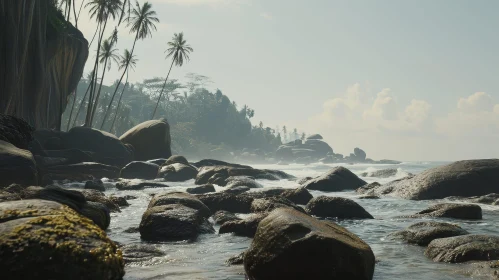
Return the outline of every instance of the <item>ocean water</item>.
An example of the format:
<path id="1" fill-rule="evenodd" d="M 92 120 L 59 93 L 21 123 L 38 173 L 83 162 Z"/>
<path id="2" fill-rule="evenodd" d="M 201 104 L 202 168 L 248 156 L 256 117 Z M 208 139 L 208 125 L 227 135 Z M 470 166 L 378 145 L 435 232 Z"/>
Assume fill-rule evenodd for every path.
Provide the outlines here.
<path id="1" fill-rule="evenodd" d="M 391 233 L 402 229 L 423 219 L 396 218 L 399 216 L 413 214 L 431 205 L 443 201 L 411 201 L 394 198 L 384 198 L 373 200 L 357 200 L 358 195 L 354 191 L 345 192 L 325 193 L 314 191 L 313 196 L 323 195 L 348 197 L 356 201 L 376 218 L 372 220 L 346 220 L 337 222 L 358 236 L 371 246 L 377 260 L 374 279 L 470 279 L 466 272 L 467 265 L 435 263 L 424 256 L 424 248 L 407 244 L 387 237 Z M 245 279 L 243 266 L 227 266 L 224 261 L 245 250 L 251 244 L 251 239 L 227 234 L 203 234 L 194 242 L 176 242 L 156 243 L 152 244 L 164 252 L 166 256 L 155 258 L 147 262 L 127 264 L 125 279 Z M 183 190 L 194 185 L 193 180 L 187 182 L 171 183 L 169 188 L 155 188 L 136 191 L 117 191 L 112 184 L 108 184 L 109 190 L 105 193 L 120 195 L 135 195 L 137 199 L 129 201 L 130 206 L 122 209 L 122 213 L 113 213 L 108 235 L 111 239 L 124 244 L 141 243 L 140 233 L 124 233 L 127 228 L 138 226 L 150 199 L 150 195 L 164 191 Z M 405 176 L 410 173 L 417 174 L 427 169 L 446 163 L 440 162 L 410 162 L 397 165 L 371 165 L 367 164 L 345 165 L 356 174 L 390 168 L 399 169 L 395 176 L 387 178 L 362 178 L 368 182 L 385 183 Z M 499 235 L 499 207 L 482 205 L 484 213 L 482 221 L 463 221 L 453 220 L 471 233 Z M 322 174 L 334 166 L 325 164 L 297 165 L 252 165 L 257 168 L 279 169 L 297 177 L 316 176 Z M 298 184 L 292 181 L 284 180 L 278 181 L 258 180 L 264 187 L 297 188 Z M 474 279 L 484 279 L 473 275 Z M 224 190 L 218 186 L 216 190 Z M 217 233 L 219 227 L 215 226 Z"/>

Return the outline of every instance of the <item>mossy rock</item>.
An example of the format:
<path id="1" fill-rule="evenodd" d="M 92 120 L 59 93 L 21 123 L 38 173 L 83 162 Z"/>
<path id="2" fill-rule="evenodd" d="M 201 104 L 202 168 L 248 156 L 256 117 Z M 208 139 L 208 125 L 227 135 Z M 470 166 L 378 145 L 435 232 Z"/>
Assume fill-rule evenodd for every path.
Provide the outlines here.
<path id="1" fill-rule="evenodd" d="M 35 199 L 0 203 L 0 268 L 2 272 L 2 279 L 93 279 L 121 279 L 124 274 L 124 263 L 121 252 L 99 227 L 90 220 L 80 215 L 67 206 L 52 201 L 40 200 Z"/>

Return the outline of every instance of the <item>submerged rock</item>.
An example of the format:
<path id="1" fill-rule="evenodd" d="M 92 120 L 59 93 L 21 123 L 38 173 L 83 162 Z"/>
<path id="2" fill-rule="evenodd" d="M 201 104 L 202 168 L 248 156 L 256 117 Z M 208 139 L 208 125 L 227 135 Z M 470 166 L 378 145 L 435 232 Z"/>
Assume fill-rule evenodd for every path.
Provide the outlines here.
<path id="1" fill-rule="evenodd" d="M 170 187 L 165 183 L 164 183 L 157 181 L 146 181 L 138 179 L 129 180 L 127 179 L 123 179 L 116 183 L 116 188 L 119 190 L 140 190 L 146 188 L 153 188 Z"/>
<path id="2" fill-rule="evenodd" d="M 4 279 L 98 279 L 114 280 L 121 279 L 125 274 L 123 261 L 121 253 L 113 242 L 106 236 L 105 232 L 88 219 L 80 215 L 68 207 L 52 201 L 34 199 L 0 203 L 0 268 Z"/>
<path id="3" fill-rule="evenodd" d="M 266 198 L 260 198 L 254 199 L 252 203 L 251 204 L 251 210 L 253 213 L 266 212 L 270 212 L 278 208 L 292 208 L 298 211 L 305 213 L 305 210 L 287 199 L 283 197 L 270 197 Z"/>
<path id="4" fill-rule="evenodd" d="M 123 134 L 119 139 L 124 143 L 132 145 L 134 149 L 134 159 L 140 161 L 145 161 L 160 158 L 169 158 L 171 155 L 171 147 L 170 126 L 166 120 L 151 120 L 142 123 L 132 128 Z"/>
<path id="5" fill-rule="evenodd" d="M 91 180 L 86 182 L 84 188 L 85 189 L 95 190 L 100 191 L 102 192 L 106 190 L 106 189 L 103 182 L 99 179 L 94 179 L 96 180 Z"/>
<path id="6" fill-rule="evenodd" d="M 202 185 L 195 187 L 191 188 L 187 188 L 186 191 L 191 194 L 204 194 L 206 193 L 217 192 L 212 184 L 205 184 L 207 185 Z"/>
<path id="7" fill-rule="evenodd" d="M 254 198 L 244 195 L 237 195 L 229 193 L 223 192 L 218 192 L 216 193 L 212 193 L 196 196 L 213 212 L 223 210 L 228 211 L 234 213 L 250 213 L 251 204 Z"/>
<path id="8" fill-rule="evenodd" d="M 329 192 L 347 190 L 353 190 L 358 188 L 366 184 L 366 182 L 356 176 L 356 175 L 346 168 L 341 166 L 334 168 L 322 175 L 314 179 L 308 181 L 303 184 L 303 187 L 310 190 L 317 190 Z"/>
<path id="9" fill-rule="evenodd" d="M 414 224 L 410 226 L 404 230 L 392 234 L 393 237 L 400 238 L 409 243 L 424 246 L 428 245 L 432 241 L 439 238 L 444 238 L 463 235 L 470 234 L 465 230 L 460 227 L 460 226 L 452 224 L 440 222 L 428 221 L 430 222 L 421 222 Z"/>
<path id="10" fill-rule="evenodd" d="M 331 222 L 321 221 L 292 209 L 288 208 L 281 208 L 274 211 L 259 223 L 255 236 L 251 245 L 244 255 L 244 264 L 245 270 L 250 280 L 263 279 L 363 279 L 372 279 L 375 265 L 375 257 L 370 247 L 358 237 L 342 227 Z"/>
<path id="11" fill-rule="evenodd" d="M 495 236 L 479 235 L 464 235 L 453 237 L 436 239 L 431 242 L 425 252 L 425 255 L 434 261 L 439 262 L 459 263 L 464 262 L 481 260 L 486 261 L 495 260 L 499 260 L 499 237 Z"/>
<path id="12" fill-rule="evenodd" d="M 259 213 L 251 216 L 247 218 L 238 220 L 228 221 L 222 224 L 219 230 L 219 234 L 233 233 L 238 236 L 242 236 L 246 237 L 253 238 L 257 230 L 258 225 L 264 218 L 268 216 L 268 213 Z"/>
<path id="13" fill-rule="evenodd" d="M 157 177 L 158 173 L 160 167 L 156 164 L 152 163 L 136 161 L 131 162 L 121 169 L 120 176 L 121 178 L 130 179 L 154 179 Z"/>
<path id="14" fill-rule="evenodd" d="M 482 210 L 480 206 L 472 204 L 465 204 L 445 203 L 434 205 L 409 217 L 413 218 L 428 217 L 442 217 L 446 218 L 467 219 L 482 219 Z"/>
<path id="15" fill-rule="evenodd" d="M 125 263 L 146 262 L 156 257 L 161 257 L 165 255 L 165 253 L 157 248 L 153 245 L 147 244 L 143 244 L 129 244 L 125 245 L 120 248 L 122 250 L 123 256 Z"/>
<path id="16" fill-rule="evenodd" d="M 230 212 L 222 210 L 219 211 L 217 211 L 212 217 L 215 222 L 215 224 L 221 225 L 227 222 L 232 221 L 237 221 L 242 219 L 238 217 L 234 214 Z"/>
<path id="17" fill-rule="evenodd" d="M 325 218 L 329 217 L 333 218 L 346 219 L 373 219 L 373 216 L 370 214 L 361 206 L 354 201 L 346 198 L 338 197 L 319 196 L 314 198 L 307 204 L 306 208 L 306 212 L 311 215 Z"/>

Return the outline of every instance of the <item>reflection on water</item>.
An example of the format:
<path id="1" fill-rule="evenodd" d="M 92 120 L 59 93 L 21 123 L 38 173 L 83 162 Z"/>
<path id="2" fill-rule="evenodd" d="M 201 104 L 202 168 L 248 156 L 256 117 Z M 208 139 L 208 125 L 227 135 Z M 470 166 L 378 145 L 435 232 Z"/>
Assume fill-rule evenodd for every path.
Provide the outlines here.
<path id="1" fill-rule="evenodd" d="M 385 198 L 374 200 L 358 200 L 354 192 L 325 193 L 314 191 L 313 196 L 323 195 L 349 197 L 353 199 L 374 216 L 375 220 L 336 221 L 341 225 L 356 234 L 371 246 L 377 259 L 374 279 L 470 279 L 461 273 L 462 265 L 435 263 L 423 256 L 424 248 L 406 244 L 387 238 L 388 234 L 406 227 L 423 219 L 402 219 L 397 216 L 412 214 L 441 201 L 410 201 L 393 198 Z M 251 239 L 223 234 L 201 235 L 196 242 L 178 242 L 155 244 L 159 249 L 165 252 L 165 256 L 154 259 L 145 263 L 135 263 L 127 266 L 125 279 L 245 279 L 243 266 L 225 266 L 227 259 L 245 250 L 251 244 Z M 138 191 L 118 191 L 112 185 L 107 194 L 126 195 L 135 195 L 137 199 L 129 201 L 130 206 L 122 209 L 122 213 L 113 213 L 111 225 L 108 234 L 110 238 L 124 244 L 137 243 L 141 242 L 139 233 L 123 233 L 128 228 L 138 226 L 152 194 L 164 191 L 183 190 L 194 185 L 193 181 L 178 183 L 170 183 L 171 188 L 157 188 Z M 442 163 L 404 163 L 400 165 L 374 165 L 362 164 L 345 166 L 357 174 L 390 168 L 398 169 L 396 176 L 388 178 L 362 178 L 368 182 L 377 181 L 381 183 L 404 177 L 409 173 L 415 174 Z M 484 210 L 484 219 L 480 221 L 461 221 L 453 220 L 471 233 L 499 235 L 499 229 L 496 225 L 499 221 L 499 207 L 481 205 Z M 333 165 L 316 164 L 307 166 L 299 165 L 258 165 L 253 167 L 259 168 L 278 169 L 299 177 L 316 176 L 330 169 Z M 259 180 L 266 187 L 294 188 L 298 186 L 296 182 L 284 180 L 278 181 Z M 223 190 L 217 186 L 217 190 Z"/>

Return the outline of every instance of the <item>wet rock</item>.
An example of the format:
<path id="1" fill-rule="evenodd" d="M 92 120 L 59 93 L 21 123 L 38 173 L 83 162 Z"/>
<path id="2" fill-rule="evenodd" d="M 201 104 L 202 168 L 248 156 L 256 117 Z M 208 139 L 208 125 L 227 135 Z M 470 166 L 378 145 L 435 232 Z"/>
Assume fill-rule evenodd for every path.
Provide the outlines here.
<path id="1" fill-rule="evenodd" d="M 480 206 L 472 204 L 463 204 L 445 203 L 434 205 L 424 210 L 413 215 L 409 216 L 410 218 L 431 217 L 449 218 L 462 219 L 471 219 L 469 220 L 478 219 L 482 219 L 482 210 Z"/>
<path id="2" fill-rule="evenodd" d="M 334 168 L 322 175 L 307 182 L 302 186 L 309 190 L 317 190 L 329 192 L 347 190 L 353 190 L 358 188 L 366 184 L 366 182 L 356 176 L 356 175 L 346 168 L 340 166 Z"/>
<path id="3" fill-rule="evenodd" d="M 283 197 L 288 199 L 294 203 L 302 205 L 306 205 L 313 197 L 307 189 L 302 187 L 300 188 L 293 189 L 287 190 L 285 190 L 282 194 Z"/>
<path id="4" fill-rule="evenodd" d="M 436 262 L 442 262 L 457 263 L 480 260 L 487 261 L 499 259 L 499 237 L 495 236 L 479 235 L 464 235 L 453 237 L 436 239 L 429 243 L 424 255 Z"/>
<path id="5" fill-rule="evenodd" d="M 122 232 L 127 233 L 138 233 L 140 232 L 139 227 L 130 227 L 126 229 Z"/>
<path id="6" fill-rule="evenodd" d="M 473 278 L 482 279 L 480 278 L 493 279 L 497 279 L 499 276 L 499 261 L 478 261 L 480 262 L 473 263 L 463 269 L 463 274 L 464 274 Z"/>
<path id="7" fill-rule="evenodd" d="M 197 174 L 198 174 L 198 170 L 193 166 L 187 165 L 180 163 L 175 163 L 161 167 L 159 174 L 159 177 L 163 178 L 167 181 L 174 182 L 180 182 L 195 179 Z"/>
<path id="8" fill-rule="evenodd" d="M 274 211 L 260 222 L 251 246 L 244 255 L 244 267 L 249 279 L 372 279 L 375 265 L 375 257 L 370 247 L 358 237 L 342 227 L 331 222 L 321 221 L 290 208 L 281 208 Z"/>
<path id="9" fill-rule="evenodd" d="M 16 146 L 7 142 L 0 140 L 0 187 L 6 187 L 13 183 L 24 185 L 35 185 L 38 181 L 38 175 L 36 163 L 33 156 L 29 151 L 17 148 Z"/>
<path id="10" fill-rule="evenodd" d="M 198 162 L 191 164 L 194 166 L 198 168 L 205 167 L 211 167 L 215 166 L 226 167 L 245 168 L 253 168 L 251 167 L 246 165 L 242 165 L 238 164 L 230 163 L 218 160 L 210 159 L 205 159 Z"/>
<path id="11" fill-rule="evenodd" d="M 243 187 L 247 187 L 251 189 L 254 188 L 263 188 L 263 186 L 252 178 L 244 176 L 231 176 L 226 179 L 226 183 L 225 186 L 229 188 L 233 188 L 242 186 Z"/>
<path id="12" fill-rule="evenodd" d="M 228 171 L 228 175 L 231 176 L 244 176 L 251 177 L 255 179 L 277 180 L 286 179 L 296 179 L 295 177 L 282 171 L 276 170 L 265 169 L 243 168 L 229 168 Z"/>
<path id="13" fill-rule="evenodd" d="M 243 265 L 244 263 L 244 252 L 241 252 L 241 253 L 230 258 L 226 261 L 226 264 L 230 266 L 233 265 Z"/>
<path id="14" fill-rule="evenodd" d="M 478 203 L 492 205 L 499 205 L 499 194 L 497 193 L 493 193 L 481 196 L 467 197 L 449 197 L 446 199 L 451 200 L 457 200 L 464 201 L 472 203 Z"/>
<path id="15" fill-rule="evenodd" d="M 266 213 L 261 213 L 255 214 L 247 218 L 240 220 L 235 220 L 226 222 L 221 225 L 219 230 L 219 234 L 233 233 L 238 236 L 242 236 L 246 237 L 253 238 L 257 230 L 258 225 L 264 218 L 268 216 L 268 213 L 264 212 Z"/>
<path id="16" fill-rule="evenodd" d="M 169 165 L 177 163 L 180 163 L 185 165 L 189 165 L 189 163 L 187 159 L 183 156 L 178 155 L 174 155 L 169 158 L 168 159 L 163 165 Z"/>
<path id="17" fill-rule="evenodd" d="M 424 246 L 428 245 L 432 241 L 439 238 L 444 238 L 457 236 L 469 234 L 468 232 L 457 225 L 447 223 L 430 221 L 431 222 L 421 222 L 414 224 L 410 226 L 404 230 L 392 234 L 393 237 L 401 239 L 409 243 Z"/>
<path id="18" fill-rule="evenodd" d="M 99 179 L 94 179 L 96 180 L 87 181 L 85 184 L 84 189 L 88 189 L 100 191 L 102 192 L 106 190 L 106 189 L 103 182 Z"/>
<path id="19" fill-rule="evenodd" d="M 380 186 L 382 185 L 377 182 L 373 182 L 365 185 L 357 189 L 356 190 L 357 193 L 374 196 L 378 196 L 372 191 L 374 190 Z"/>
<path id="20" fill-rule="evenodd" d="M 0 190 L 0 202 L 11 201 L 20 200 L 21 198 L 19 194 L 15 193 L 11 193 L 6 191 Z"/>
<path id="21" fill-rule="evenodd" d="M 156 257 L 160 257 L 165 256 L 165 253 L 157 248 L 153 245 L 147 244 L 127 244 L 120 248 L 123 254 L 123 258 L 126 263 L 146 262 Z"/>
<path id="22" fill-rule="evenodd" d="M 252 203 L 251 204 L 251 210 L 253 213 L 266 212 L 270 212 L 278 208 L 292 208 L 298 211 L 305 213 L 305 210 L 287 199 L 283 197 L 270 197 L 266 198 L 262 198 L 254 199 Z"/>
<path id="23" fill-rule="evenodd" d="M 426 170 L 414 176 L 409 176 L 403 179 L 394 181 L 379 187 L 373 190 L 373 194 L 382 195 L 388 194 L 407 199 L 418 200 L 441 199 L 448 197 L 455 196 L 468 197 L 485 195 L 496 192 L 499 184 L 499 159 L 485 159 L 481 160 L 474 160 L 460 161 L 447 165 Z"/>
<path id="24" fill-rule="evenodd" d="M 130 205 L 127 201 L 125 197 L 115 196 L 110 196 L 109 198 L 112 202 L 120 207 L 126 207 Z"/>
<path id="25" fill-rule="evenodd" d="M 213 193 L 201 195 L 196 196 L 213 212 L 223 210 L 235 213 L 250 213 L 251 204 L 253 200 L 253 198 L 243 194 L 239 195 L 223 192 L 216 192 L 218 193 Z"/>
<path id="26" fill-rule="evenodd" d="M 191 188 L 187 188 L 186 191 L 191 194 L 204 194 L 206 193 L 217 192 L 212 184 L 205 184 L 207 185 L 203 185 Z"/>
<path id="27" fill-rule="evenodd" d="M 89 162 L 75 164 L 52 166 L 43 171 L 43 175 L 45 180 L 48 178 L 52 180 L 62 180 L 81 181 L 85 181 L 96 178 L 96 179 L 107 178 L 113 179 L 118 177 L 120 170 L 116 167 L 103 164 L 99 163 Z"/>
<path id="28" fill-rule="evenodd" d="M 246 195 L 255 198 L 267 198 L 279 196 L 283 196 L 281 195 L 287 190 L 283 188 L 264 188 L 262 189 L 257 190 L 259 191 L 249 192 L 244 195 Z"/>
<path id="29" fill-rule="evenodd" d="M 160 159 L 155 159 L 146 161 L 146 162 L 156 164 L 156 165 L 160 166 L 164 165 L 167 161 L 167 159 L 163 158 L 158 158 Z"/>
<path id="30" fill-rule="evenodd" d="M 215 222 L 215 224 L 220 225 L 224 224 L 226 222 L 233 221 L 237 221 L 242 219 L 238 217 L 234 214 L 230 212 L 222 210 L 218 211 L 212 216 L 212 217 Z"/>
<path id="31" fill-rule="evenodd" d="M 151 120 L 142 123 L 132 128 L 123 134 L 119 139 L 124 143 L 132 145 L 134 149 L 134 160 L 143 161 L 160 158 L 169 158 L 171 155 L 171 147 L 170 126 L 166 120 Z"/>
<path id="32" fill-rule="evenodd" d="M 98 162 L 108 165 L 123 166 L 132 161 L 134 155 L 131 150 L 115 136 L 107 132 L 87 127 L 74 127 L 66 133 L 61 134 L 62 144 L 66 149 L 77 149 L 83 151 L 94 152 L 94 159 Z"/>
<path id="33" fill-rule="evenodd" d="M 395 176 L 398 172 L 398 170 L 396 169 L 382 169 L 384 170 L 379 170 L 372 172 L 365 172 L 361 173 L 361 176 L 364 177 L 369 177 L 386 178 Z"/>
<path id="34" fill-rule="evenodd" d="M 211 216 L 211 212 L 209 208 L 200 200 L 197 197 L 187 193 L 179 192 L 166 192 L 164 193 L 156 194 L 151 200 L 148 207 L 150 208 L 152 207 L 173 204 L 178 204 L 186 206 L 198 211 L 201 216 L 207 218 Z"/>
<path id="35" fill-rule="evenodd" d="M 52 201 L 34 199 L 0 203 L 0 249 L 0 267 L 4 279 L 103 279 L 115 280 L 120 279 L 125 275 L 123 260 L 121 254 L 114 243 L 106 236 L 105 232 L 88 219 L 80 215 L 68 207 Z"/>
<path id="36" fill-rule="evenodd" d="M 116 188 L 119 190 L 141 190 L 145 188 L 153 188 L 170 187 L 165 183 L 164 183 L 157 181 L 146 181 L 138 179 L 129 180 L 127 179 L 123 180 L 123 179 L 116 183 Z"/>
<path id="37" fill-rule="evenodd" d="M 301 185 L 302 185 L 306 183 L 308 181 L 313 179 L 313 177 L 305 177 L 300 179 L 296 182 Z"/>
<path id="38" fill-rule="evenodd" d="M 314 198 L 307 204 L 306 208 L 306 212 L 311 215 L 314 215 L 320 217 L 329 217 L 343 219 L 373 219 L 373 216 L 370 214 L 361 206 L 354 201 L 346 198 L 338 197 L 334 197 L 320 196 Z"/>
<path id="39" fill-rule="evenodd" d="M 126 196 L 122 196 L 128 201 L 129 200 L 133 200 L 138 198 L 136 196 L 128 195 L 124 195 Z"/>
<path id="40" fill-rule="evenodd" d="M 195 240 L 199 234 L 206 233 L 214 233 L 214 229 L 204 216 L 202 216 L 199 211 L 180 204 L 169 204 L 167 205 L 155 206 L 148 208 L 142 217 L 139 229 L 140 229 L 141 238 L 145 240 L 152 241 L 188 240 Z"/>
<path id="41" fill-rule="evenodd" d="M 224 190 L 224 192 L 234 194 L 236 195 L 244 193 L 249 191 L 250 189 L 249 187 L 245 186 L 232 186 Z"/>
<path id="42" fill-rule="evenodd" d="M 76 190 L 81 192 L 84 196 L 87 201 L 97 202 L 102 204 L 106 206 L 111 212 L 120 212 L 119 204 L 118 206 L 110 197 L 106 197 L 102 192 L 95 190 L 90 190 L 92 189 L 88 190 Z"/>
<path id="43" fill-rule="evenodd" d="M 208 184 L 208 183 L 221 185 L 225 185 L 225 180 L 229 177 L 228 172 L 228 167 L 222 166 L 207 166 L 199 168 L 198 173 L 196 177 L 195 184 L 198 185 Z M 219 183 L 222 182 L 222 184 Z"/>
<path id="44" fill-rule="evenodd" d="M 144 162 L 138 161 L 131 162 L 121 169 L 120 176 L 121 178 L 130 179 L 142 179 L 151 180 L 156 178 L 158 174 L 159 170 L 159 166 L 153 163 Z"/>
<path id="45" fill-rule="evenodd" d="M 376 195 L 365 195 L 357 197 L 359 199 L 380 199 L 380 197 Z"/>

